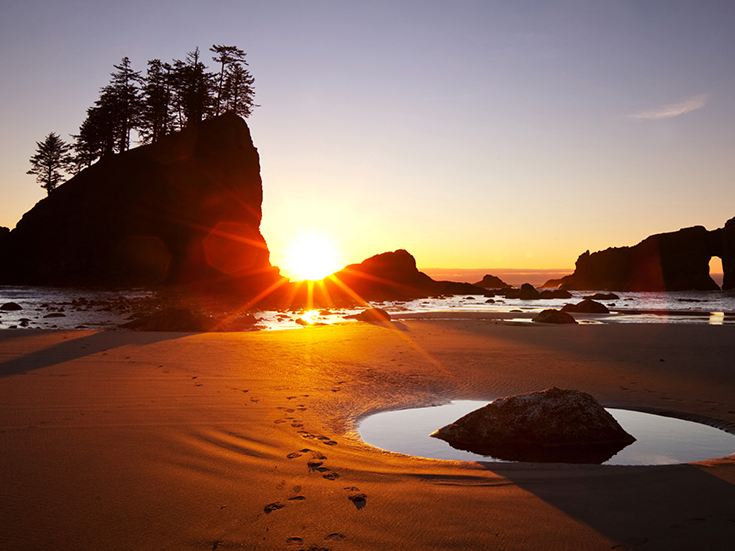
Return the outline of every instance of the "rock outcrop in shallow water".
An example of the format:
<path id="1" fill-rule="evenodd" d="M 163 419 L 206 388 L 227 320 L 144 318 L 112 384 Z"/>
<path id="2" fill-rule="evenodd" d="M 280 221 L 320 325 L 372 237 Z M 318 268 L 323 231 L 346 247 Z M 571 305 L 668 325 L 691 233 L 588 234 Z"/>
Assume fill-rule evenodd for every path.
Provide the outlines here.
<path id="1" fill-rule="evenodd" d="M 436 431 L 432 436 L 446 441 L 453 447 L 505 460 L 543 462 L 601 463 L 607 460 L 619 450 L 635 441 L 593 397 L 580 391 L 552 388 L 544 391 L 527 393 L 499 399 L 479 409 Z"/>
<path id="2" fill-rule="evenodd" d="M 309 285 L 303 282 L 290 283 L 283 293 L 285 305 L 312 306 L 357 304 L 367 301 L 387 301 L 408 300 L 445 295 L 465 295 L 488 296 L 493 292 L 471 284 L 446 281 L 436 281 L 417 269 L 415 258 L 405 250 L 398 250 L 373 256 L 360 263 L 347 266 L 317 284 Z"/>
<path id="3" fill-rule="evenodd" d="M 561 289 L 575 290 L 662 291 L 717 290 L 718 286 L 709 275 L 709 261 L 714 256 L 722 258 L 724 275 L 723 289 L 735 289 L 735 219 L 730 219 L 722 229 L 710 231 L 699 225 L 674 232 L 653 235 L 632 247 L 609 248 L 592 254 L 588 251 L 578 257 L 574 273 L 557 281 Z"/>
<path id="4" fill-rule="evenodd" d="M 260 232 L 262 193 L 258 152 L 253 145 L 247 123 L 234 114 L 226 114 L 164 138 L 157 143 L 105 158 L 60 186 L 23 216 L 15 229 L 0 239 L 0 282 L 39 285 L 93 285 L 97 286 L 219 282 L 236 280 L 257 290 L 278 278 L 277 270 L 271 266 L 266 242 Z"/>

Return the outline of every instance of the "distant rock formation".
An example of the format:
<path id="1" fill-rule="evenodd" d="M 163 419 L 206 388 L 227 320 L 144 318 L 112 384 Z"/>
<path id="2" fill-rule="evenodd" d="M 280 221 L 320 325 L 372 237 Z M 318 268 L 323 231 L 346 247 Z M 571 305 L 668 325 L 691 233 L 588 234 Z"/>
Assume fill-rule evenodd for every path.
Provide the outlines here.
<path id="1" fill-rule="evenodd" d="M 281 306 L 303 307 L 308 306 L 321 307 L 328 304 L 343 305 L 358 303 L 362 301 L 385 301 L 410 300 L 445 295 L 469 295 L 490 296 L 491 292 L 471 284 L 446 281 L 436 281 L 417 269 L 415 258 L 408 251 L 400 249 L 392 252 L 382 253 L 371 257 L 358 264 L 351 264 L 314 285 L 303 282 L 292 282 L 280 291 L 284 301 Z"/>
<path id="2" fill-rule="evenodd" d="M 624 447 L 635 441 L 601 405 L 590 395 L 580 391 L 553 388 L 543 391 L 526 393 L 499 399 L 434 432 L 431 436 L 445 440 L 453 447 L 508 460 L 523 461 L 584 463 L 602 463 Z"/>
<path id="3" fill-rule="evenodd" d="M 474 284 L 476 286 L 489 289 L 500 289 L 510 287 L 510 286 L 499 278 L 490 274 L 486 274 L 481 281 Z"/>
<path id="4" fill-rule="evenodd" d="M 717 290 L 718 286 L 709 275 L 709 261 L 715 255 L 723 260 L 724 279 L 723 289 L 735 289 L 735 219 L 730 219 L 722 230 L 707 231 L 703 226 L 695 226 L 674 232 L 652 235 L 633 247 L 610 248 L 595 253 L 585 252 L 577 259 L 574 273 L 561 279 L 559 288 L 571 290 L 660 291 Z"/>
<path id="5" fill-rule="evenodd" d="M 267 245 L 260 232 L 262 191 L 258 153 L 252 142 L 247 123 L 236 115 L 229 113 L 164 138 L 157 143 L 105 158 L 60 186 L 25 215 L 14 230 L 0 238 L 0 283 L 112 286 L 234 281 L 260 289 L 280 276 L 270 263 Z"/>

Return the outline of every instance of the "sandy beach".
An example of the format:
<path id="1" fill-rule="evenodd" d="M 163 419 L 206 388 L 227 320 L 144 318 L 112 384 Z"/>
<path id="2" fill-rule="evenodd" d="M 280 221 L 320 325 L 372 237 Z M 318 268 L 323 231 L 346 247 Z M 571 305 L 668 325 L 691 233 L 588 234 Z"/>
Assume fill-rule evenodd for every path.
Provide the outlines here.
<path id="1" fill-rule="evenodd" d="M 355 429 L 362 417 L 376 411 L 440 403 L 452 399 L 483 399 L 558 386 L 591 392 L 604 406 L 670 412 L 735 431 L 735 328 L 729 326 L 646 324 L 557 326 L 500 324 L 489 320 L 414 320 L 398 320 L 391 327 L 357 323 L 268 332 L 187 334 L 181 333 L 0 331 L 0 549 L 45 550 L 406 549 L 601 550 L 730 550 L 735 540 L 735 456 L 694 464 L 662 466 L 611 466 L 437 461 L 384 452 L 361 442 Z"/>

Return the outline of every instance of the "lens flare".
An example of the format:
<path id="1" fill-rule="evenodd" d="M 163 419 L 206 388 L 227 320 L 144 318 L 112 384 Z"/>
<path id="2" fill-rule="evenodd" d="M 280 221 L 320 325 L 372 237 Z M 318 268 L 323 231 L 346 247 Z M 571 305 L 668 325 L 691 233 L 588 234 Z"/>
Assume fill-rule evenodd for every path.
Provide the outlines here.
<path id="1" fill-rule="evenodd" d="M 314 234 L 304 234 L 292 246 L 288 255 L 288 263 L 282 268 L 293 280 L 320 280 L 342 268 L 339 264 L 340 259 L 336 246 L 326 237 Z"/>

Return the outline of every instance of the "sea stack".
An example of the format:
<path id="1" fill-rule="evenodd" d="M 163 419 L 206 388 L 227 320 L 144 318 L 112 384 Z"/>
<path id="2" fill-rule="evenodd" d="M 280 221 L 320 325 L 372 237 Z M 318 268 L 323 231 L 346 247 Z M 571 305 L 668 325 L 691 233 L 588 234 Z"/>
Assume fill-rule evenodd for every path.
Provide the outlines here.
<path id="1" fill-rule="evenodd" d="M 266 243 L 260 232 L 262 193 L 259 158 L 245 121 L 233 113 L 227 113 L 163 138 L 158 142 L 104 158 L 59 187 L 25 214 L 14 230 L 0 239 L 0 284 L 120 286 L 238 281 L 257 290 L 280 276 L 271 265 Z"/>

